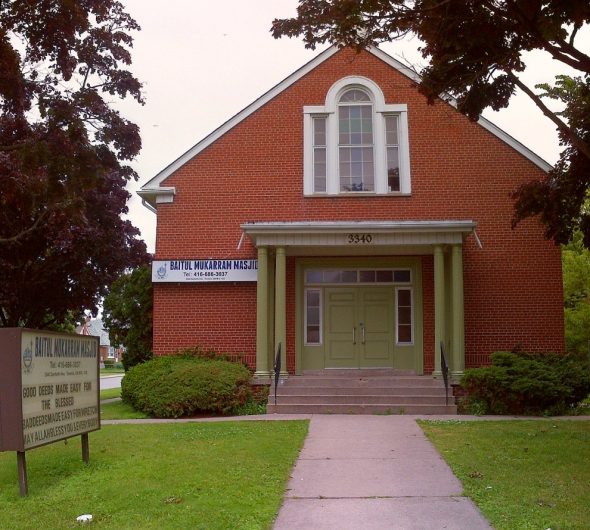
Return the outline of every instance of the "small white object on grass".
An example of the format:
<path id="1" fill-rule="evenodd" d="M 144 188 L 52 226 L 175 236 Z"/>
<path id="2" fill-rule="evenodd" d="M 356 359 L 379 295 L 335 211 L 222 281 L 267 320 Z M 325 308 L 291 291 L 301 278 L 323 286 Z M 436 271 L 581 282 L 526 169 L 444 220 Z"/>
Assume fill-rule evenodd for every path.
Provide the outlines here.
<path id="1" fill-rule="evenodd" d="M 83 523 L 87 523 L 92 521 L 93 517 L 91 514 L 84 514 L 82 515 L 81 515 L 76 518 L 77 522 Z"/>

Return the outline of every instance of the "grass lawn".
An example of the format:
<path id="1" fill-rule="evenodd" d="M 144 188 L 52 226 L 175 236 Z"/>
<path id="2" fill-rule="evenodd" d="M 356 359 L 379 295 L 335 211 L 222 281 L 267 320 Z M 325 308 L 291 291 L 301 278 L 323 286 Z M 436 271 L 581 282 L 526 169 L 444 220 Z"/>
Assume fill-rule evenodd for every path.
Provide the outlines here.
<path id="1" fill-rule="evenodd" d="M 100 371 L 100 375 L 113 375 L 124 374 L 125 372 L 123 368 L 116 368 L 112 367 L 114 368 L 101 368 Z"/>
<path id="2" fill-rule="evenodd" d="M 101 431 L 90 433 L 90 465 L 85 467 L 82 462 L 79 437 L 32 450 L 27 453 L 29 496 L 23 499 L 19 497 L 15 453 L 0 453 L 0 527 L 4 530 L 42 528 L 48 530 L 81 527 L 75 520 L 77 516 L 88 513 L 94 516 L 91 528 L 118 529 L 269 529 L 278 511 L 290 472 L 307 433 L 308 421 L 237 422 L 104 426 Z"/>
<path id="3" fill-rule="evenodd" d="M 445 422 L 420 421 L 420 425 L 464 485 L 464 494 L 472 498 L 495 529 L 590 529 L 590 421 L 548 420 L 524 421 L 456 421 Z"/>
<path id="4" fill-rule="evenodd" d="M 135 410 L 131 405 L 121 402 L 114 402 L 116 403 L 101 404 L 100 411 L 101 409 L 101 419 L 105 420 L 122 419 L 127 419 L 148 418 L 149 416 L 142 412 Z"/>
<path id="5" fill-rule="evenodd" d="M 121 397 L 121 389 L 120 387 L 118 388 L 109 389 L 101 390 L 100 393 L 100 398 L 101 400 Z"/>

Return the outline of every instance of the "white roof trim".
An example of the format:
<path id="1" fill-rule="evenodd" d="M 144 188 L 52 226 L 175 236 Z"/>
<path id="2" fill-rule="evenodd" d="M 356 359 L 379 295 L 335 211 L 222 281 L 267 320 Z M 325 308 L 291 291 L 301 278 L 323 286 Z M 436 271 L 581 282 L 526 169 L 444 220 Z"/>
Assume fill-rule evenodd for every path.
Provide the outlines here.
<path id="1" fill-rule="evenodd" d="M 435 245 L 462 244 L 465 237 L 474 231 L 476 223 L 470 220 L 444 220 L 440 221 L 355 221 L 311 222 L 277 222 L 245 223 L 240 226 L 257 247 L 286 247 L 288 255 L 304 255 L 312 249 L 314 254 L 321 252 L 327 255 L 336 251 L 341 253 L 344 247 L 348 249 L 346 253 L 352 255 L 375 255 L 381 253 L 398 252 L 402 249 L 406 252 L 423 252 Z M 363 241 L 361 245 L 351 245 L 354 240 L 354 235 L 359 235 L 358 242 Z"/>
<path id="2" fill-rule="evenodd" d="M 247 235 L 270 234 L 330 233 L 367 232 L 394 233 L 411 232 L 415 233 L 422 232 L 450 232 L 471 233 L 478 224 L 472 220 L 430 220 L 426 221 L 321 221 L 315 222 L 311 221 L 299 222 L 259 222 L 245 223 L 240 226 Z"/>
<path id="3" fill-rule="evenodd" d="M 487 119 L 481 115 L 477 123 L 521 154 L 536 165 L 546 173 L 552 169 L 551 165 L 520 142 L 504 131 Z M 421 82 L 420 75 L 402 63 L 376 47 L 368 50 L 377 57 L 417 83 Z M 457 103 L 454 97 L 446 95 L 442 95 L 439 97 L 457 109 Z"/>
<path id="4" fill-rule="evenodd" d="M 142 195 L 142 191 L 159 189 L 163 181 L 199 153 L 245 119 L 340 50 L 337 46 L 331 46 L 275 86 L 231 118 L 166 167 L 144 185 L 138 193 Z M 543 170 L 548 171 L 553 167 L 515 139 L 485 118 L 480 117 L 478 123 L 487 130 L 509 145 Z M 376 47 L 370 47 L 366 50 L 418 84 L 421 79 L 417 73 L 402 63 Z M 456 103 L 452 98 L 442 96 L 440 97 L 456 108 Z M 153 205 L 151 198 L 146 192 L 144 199 Z"/>
<path id="5" fill-rule="evenodd" d="M 210 145 L 235 126 L 245 119 L 307 74 L 338 51 L 337 47 L 331 46 L 271 89 L 224 123 L 161 171 L 141 188 L 149 187 L 154 188 L 159 186 L 163 180 L 181 167 L 200 152 Z"/>

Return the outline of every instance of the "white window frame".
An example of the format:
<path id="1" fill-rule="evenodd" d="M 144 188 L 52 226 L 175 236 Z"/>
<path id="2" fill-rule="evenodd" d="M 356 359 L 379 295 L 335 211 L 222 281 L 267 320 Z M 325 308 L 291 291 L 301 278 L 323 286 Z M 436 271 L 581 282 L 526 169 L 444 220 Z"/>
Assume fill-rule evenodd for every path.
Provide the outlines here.
<path id="1" fill-rule="evenodd" d="M 304 346 L 322 346 L 323 342 L 323 289 L 318 287 L 304 288 Z M 308 313 L 307 296 L 308 291 L 317 291 L 319 294 L 319 342 L 308 343 L 307 335 L 307 317 Z"/>
<path id="2" fill-rule="evenodd" d="M 395 330 L 396 346 L 413 346 L 415 341 L 415 316 L 414 295 L 412 286 L 407 285 L 401 286 L 395 288 Z M 411 342 L 399 342 L 399 315 L 398 292 L 401 290 L 410 290 L 411 318 Z"/>
<path id="3" fill-rule="evenodd" d="M 411 195 L 407 108 L 407 104 L 386 104 L 383 94 L 379 86 L 368 78 L 356 76 L 350 76 L 338 80 L 328 91 L 324 106 L 305 106 L 303 110 L 304 116 L 304 196 L 363 195 Z M 340 191 L 340 185 L 338 155 L 338 103 L 343 93 L 352 88 L 358 88 L 368 93 L 373 105 L 373 115 L 375 192 L 370 192 L 344 192 Z M 313 118 L 326 116 L 326 192 L 314 192 L 313 155 Z M 398 119 L 400 191 L 388 192 L 386 136 L 385 135 L 385 115 L 397 115 Z"/>

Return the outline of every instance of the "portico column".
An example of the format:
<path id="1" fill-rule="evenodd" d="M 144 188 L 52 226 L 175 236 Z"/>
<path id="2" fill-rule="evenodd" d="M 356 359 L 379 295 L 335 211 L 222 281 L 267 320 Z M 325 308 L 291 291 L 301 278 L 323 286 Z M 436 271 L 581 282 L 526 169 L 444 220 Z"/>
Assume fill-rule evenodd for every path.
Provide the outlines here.
<path id="1" fill-rule="evenodd" d="M 452 359 L 451 363 L 452 369 L 452 376 L 458 378 L 463 374 L 465 363 L 464 328 L 464 302 L 462 245 L 457 244 L 452 247 L 451 265 L 452 269 L 452 336 L 453 340 L 452 351 Z"/>
<path id="2" fill-rule="evenodd" d="M 441 341 L 444 342 L 445 332 L 445 284 L 444 261 L 444 255 L 442 245 L 436 245 L 434 248 L 434 273 L 435 331 L 435 348 L 434 353 L 435 365 L 434 376 L 441 376 L 440 347 Z"/>
<path id="3" fill-rule="evenodd" d="M 270 377 L 269 362 L 268 348 L 268 297 L 269 293 L 268 276 L 268 249 L 265 247 L 258 247 L 258 254 L 257 296 L 257 320 L 256 343 L 256 369 L 255 376 L 260 377 Z"/>
<path id="4" fill-rule="evenodd" d="M 286 352 L 287 347 L 286 342 L 286 252 L 284 247 L 276 247 L 276 254 L 275 277 L 275 346 L 273 356 L 275 355 L 279 344 L 281 344 L 281 377 L 287 377 Z"/>

